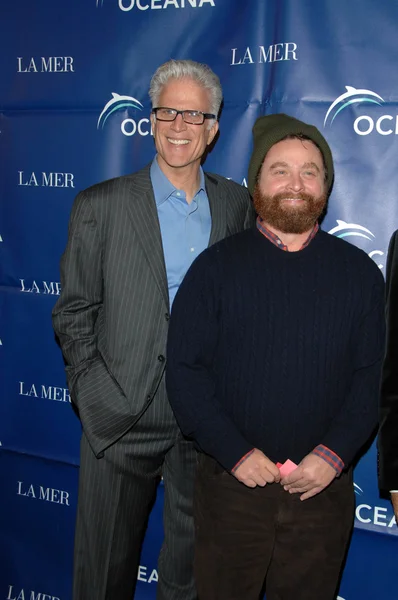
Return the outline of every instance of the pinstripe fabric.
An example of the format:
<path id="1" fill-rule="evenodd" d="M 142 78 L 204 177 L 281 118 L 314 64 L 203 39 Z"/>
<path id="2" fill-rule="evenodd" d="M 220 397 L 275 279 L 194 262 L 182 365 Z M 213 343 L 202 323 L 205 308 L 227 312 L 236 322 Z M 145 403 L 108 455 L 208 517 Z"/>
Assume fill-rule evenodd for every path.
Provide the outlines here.
<path id="1" fill-rule="evenodd" d="M 167 282 L 158 217 L 149 175 L 149 166 L 137 173 L 98 184 L 80 193 L 75 200 L 70 220 L 68 244 L 61 260 L 61 276 L 62 292 L 53 312 L 53 325 L 62 347 L 71 396 L 78 409 L 83 428 L 79 498 L 75 553 L 74 600 L 130 599 L 138 565 L 139 549 L 161 467 L 164 462 L 165 493 L 165 544 L 162 550 L 159 567 L 158 598 L 163 600 L 188 600 L 195 598 L 191 574 L 191 554 L 181 541 L 188 539 L 190 548 L 192 535 L 191 502 L 194 453 L 191 446 L 182 439 L 169 406 L 164 389 L 165 352 L 169 315 Z M 206 186 L 212 217 L 211 244 L 254 223 L 254 215 L 247 191 L 242 187 L 219 176 L 206 174 Z M 181 569 L 172 565 L 180 562 Z"/>
<path id="2" fill-rule="evenodd" d="M 193 477 L 196 461 L 196 454 L 191 443 L 183 439 L 166 398 L 163 379 L 155 398 L 139 421 L 121 439 L 106 450 L 102 459 L 97 459 L 83 436 L 81 446 L 81 463 L 79 483 L 79 499 L 75 543 L 73 599 L 78 600 L 92 599 L 97 600 L 129 600 L 133 598 L 142 541 L 162 470 L 165 488 L 164 527 L 167 543 L 163 544 L 159 560 L 158 600 L 193 600 L 196 596 L 192 575 L 193 553 L 193 532 L 192 513 Z"/>

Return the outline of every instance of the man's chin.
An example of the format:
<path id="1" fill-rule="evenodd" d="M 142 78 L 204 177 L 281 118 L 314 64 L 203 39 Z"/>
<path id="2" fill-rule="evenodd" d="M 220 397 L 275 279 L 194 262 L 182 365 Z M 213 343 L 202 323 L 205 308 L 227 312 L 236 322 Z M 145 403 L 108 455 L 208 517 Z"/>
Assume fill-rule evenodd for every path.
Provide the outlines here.
<path id="1" fill-rule="evenodd" d="M 315 224 L 315 222 L 304 225 L 282 225 L 284 224 L 277 226 L 278 225 L 273 226 L 280 232 L 286 234 L 293 234 L 298 235 L 303 234 L 312 230 Z"/>
<path id="2" fill-rule="evenodd" d="M 302 234 L 312 229 L 317 221 L 317 217 L 312 214 L 305 214 L 304 210 L 299 211 L 296 209 L 293 211 L 281 211 L 278 216 L 265 215 L 264 221 L 282 233 L 291 234 Z"/>

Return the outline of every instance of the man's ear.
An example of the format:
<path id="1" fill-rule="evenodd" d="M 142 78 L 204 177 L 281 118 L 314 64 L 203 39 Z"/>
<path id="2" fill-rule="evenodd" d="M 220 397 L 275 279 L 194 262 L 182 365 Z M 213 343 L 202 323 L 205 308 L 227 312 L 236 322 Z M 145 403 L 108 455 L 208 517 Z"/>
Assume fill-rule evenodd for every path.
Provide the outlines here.
<path id="1" fill-rule="evenodd" d="M 156 118 L 153 112 L 152 114 L 151 112 L 150 119 L 152 131 L 153 132 L 155 131 L 156 125 Z"/>
<path id="2" fill-rule="evenodd" d="M 213 123 L 212 127 L 209 130 L 207 145 L 210 145 L 214 139 L 219 129 L 219 124 L 217 120 Z"/>

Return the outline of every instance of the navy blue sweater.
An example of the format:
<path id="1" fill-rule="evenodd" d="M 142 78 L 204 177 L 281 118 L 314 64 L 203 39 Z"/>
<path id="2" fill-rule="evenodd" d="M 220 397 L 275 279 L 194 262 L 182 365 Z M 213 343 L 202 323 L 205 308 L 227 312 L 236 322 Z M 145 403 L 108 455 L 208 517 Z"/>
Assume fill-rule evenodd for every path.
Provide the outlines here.
<path id="1" fill-rule="evenodd" d="M 307 247 L 297 252 L 286 252 L 275 246 L 255 228 L 226 239 L 203 252 L 192 265 L 181 286 L 174 302 L 170 326 L 168 348 L 167 383 L 169 398 L 183 433 L 195 440 L 200 448 L 229 470 L 253 447 L 259 448 L 274 462 L 290 459 L 297 463 L 320 443 L 335 451 L 347 467 L 376 427 L 379 380 L 384 348 L 384 281 L 379 269 L 363 251 L 342 240 L 320 231 Z"/>

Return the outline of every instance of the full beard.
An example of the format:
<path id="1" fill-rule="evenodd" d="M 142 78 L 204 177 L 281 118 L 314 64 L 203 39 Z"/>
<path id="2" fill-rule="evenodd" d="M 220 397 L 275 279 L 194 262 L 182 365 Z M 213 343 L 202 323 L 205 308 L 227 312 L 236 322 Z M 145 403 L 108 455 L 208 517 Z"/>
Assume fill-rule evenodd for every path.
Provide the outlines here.
<path id="1" fill-rule="evenodd" d="M 309 194 L 303 193 L 293 194 L 281 193 L 270 196 L 263 194 L 257 184 L 254 190 L 253 197 L 253 201 L 256 212 L 267 224 L 273 227 L 278 231 L 285 233 L 296 234 L 301 234 L 311 230 L 326 207 L 327 199 L 327 195 L 325 194 L 317 198 Z M 291 206 L 282 204 L 284 200 L 290 198 L 299 199 L 304 202 L 298 206 Z"/>

